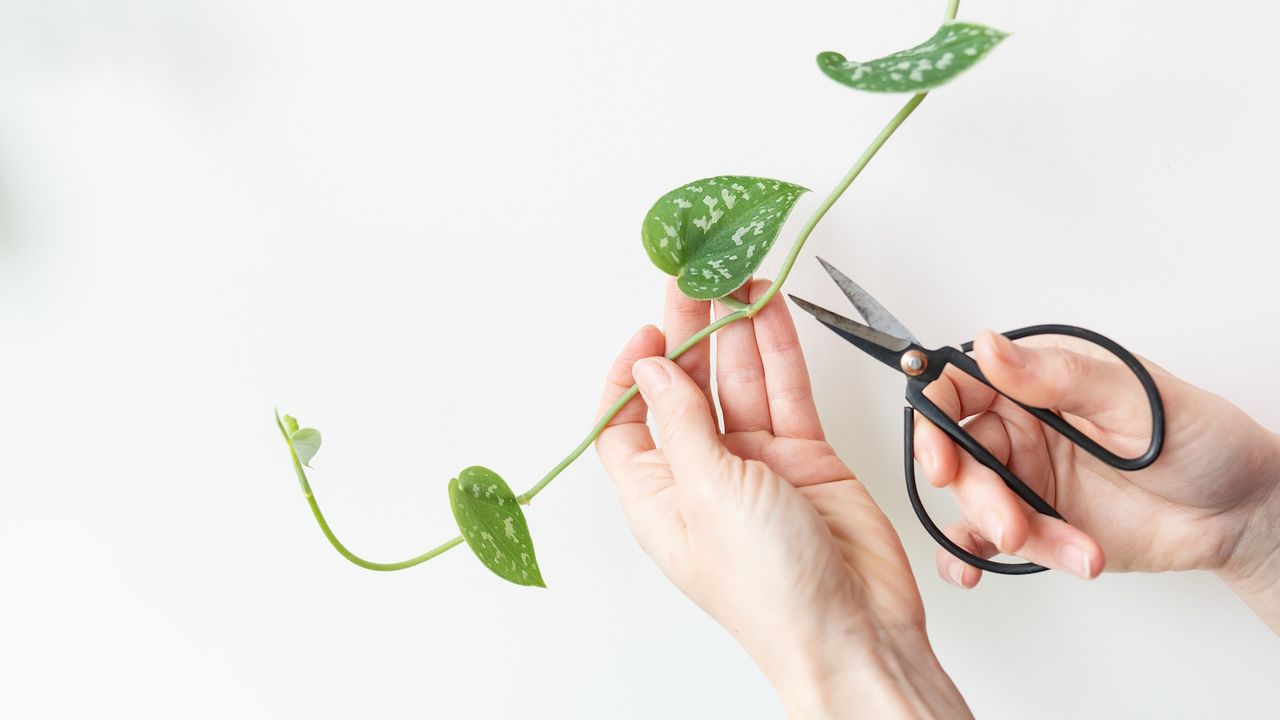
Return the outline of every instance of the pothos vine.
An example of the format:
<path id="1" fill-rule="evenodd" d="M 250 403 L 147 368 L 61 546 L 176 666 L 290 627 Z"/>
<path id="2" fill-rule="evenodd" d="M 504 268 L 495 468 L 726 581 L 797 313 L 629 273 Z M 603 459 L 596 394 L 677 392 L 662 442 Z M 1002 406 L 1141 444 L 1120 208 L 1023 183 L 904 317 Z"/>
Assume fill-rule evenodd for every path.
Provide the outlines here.
<path id="1" fill-rule="evenodd" d="M 840 53 L 824 52 L 817 56 L 818 68 L 837 82 L 862 91 L 912 94 L 905 104 L 889 121 L 802 226 L 769 289 L 749 305 L 729 296 L 757 270 L 805 188 L 778 180 L 744 176 L 718 176 L 689 183 L 662 196 L 649 211 L 642 225 L 642 240 L 650 258 L 661 270 L 677 277 L 680 290 L 692 298 L 720 301 L 734 309 L 687 339 L 667 355 L 674 360 L 718 330 L 734 322 L 754 317 L 781 289 L 812 231 L 887 141 L 933 89 L 964 73 L 1006 37 L 1006 33 L 979 24 L 956 21 L 959 0 L 949 0 L 943 24 L 931 38 L 912 48 L 870 61 L 848 61 Z M 448 483 L 451 506 L 461 534 L 415 557 L 392 563 L 371 562 L 351 552 L 333 533 L 314 496 L 305 470 L 321 445 L 321 434 L 313 428 L 300 428 L 294 417 L 276 415 L 276 423 L 285 440 L 303 493 L 324 536 L 343 557 L 362 568 L 393 572 L 420 564 L 466 542 L 485 566 L 507 580 L 521 585 L 544 586 L 522 507 L 527 505 L 586 450 L 616 415 L 639 391 L 634 384 L 606 411 L 577 446 L 525 492 L 517 496 L 499 475 L 479 465 L 466 468 Z"/>

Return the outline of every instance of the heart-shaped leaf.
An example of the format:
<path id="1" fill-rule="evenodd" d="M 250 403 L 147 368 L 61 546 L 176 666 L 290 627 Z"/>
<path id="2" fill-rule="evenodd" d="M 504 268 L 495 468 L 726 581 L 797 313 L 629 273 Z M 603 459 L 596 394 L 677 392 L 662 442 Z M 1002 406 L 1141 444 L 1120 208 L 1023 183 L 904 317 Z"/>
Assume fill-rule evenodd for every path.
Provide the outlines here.
<path id="1" fill-rule="evenodd" d="M 496 574 L 518 585 L 545 587 L 537 562 L 526 520 L 514 493 L 503 479 L 492 471 L 480 466 L 471 466 L 461 471 L 458 477 L 451 480 L 448 487 L 453 514 L 464 539 L 483 564 Z"/>
<path id="2" fill-rule="evenodd" d="M 293 417 L 286 414 L 282 420 L 282 430 L 299 462 L 306 467 L 312 467 L 308 464 L 318 451 L 321 445 L 321 433 L 315 428 L 299 428 L 299 422 Z"/>
<path id="3" fill-rule="evenodd" d="M 818 55 L 817 62 L 822 71 L 836 81 L 859 90 L 878 92 L 921 92 L 940 86 L 966 71 L 1006 37 L 1007 33 L 975 23 L 953 21 L 944 23 L 933 37 L 918 46 L 877 59 L 863 62 L 849 61 L 841 53 L 825 52 Z"/>
<path id="4" fill-rule="evenodd" d="M 809 190 L 800 186 L 772 179 L 746 176 L 719 176 L 690 183 L 665 194 L 649 210 L 642 227 L 642 240 L 652 262 L 664 272 L 678 277 L 678 286 L 685 295 L 698 299 L 714 299 L 727 295 L 739 287 L 757 270 L 800 196 Z"/>
<path id="5" fill-rule="evenodd" d="M 308 464 L 321 446 L 321 436 L 319 430 L 312 428 L 303 428 L 293 433 L 290 437 L 290 441 L 301 463 L 307 467 L 312 467 Z"/>

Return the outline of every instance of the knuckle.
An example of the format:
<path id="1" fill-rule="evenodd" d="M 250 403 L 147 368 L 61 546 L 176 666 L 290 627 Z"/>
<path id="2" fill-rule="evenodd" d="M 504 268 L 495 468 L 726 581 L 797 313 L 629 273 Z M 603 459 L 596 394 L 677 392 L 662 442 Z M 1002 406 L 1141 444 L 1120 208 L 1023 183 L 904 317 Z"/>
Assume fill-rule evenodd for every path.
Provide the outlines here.
<path id="1" fill-rule="evenodd" d="M 607 377 L 608 382 L 613 386 L 618 387 L 628 387 L 633 383 L 632 374 L 632 368 L 637 359 L 623 356 L 616 359 L 610 368 Z"/>
<path id="2" fill-rule="evenodd" d="M 689 413 L 687 409 L 682 407 L 667 408 L 661 418 L 659 432 L 663 445 L 668 445 L 675 439 L 681 436 L 689 425 Z"/>
<path id="3" fill-rule="evenodd" d="M 758 365 L 741 365 L 732 367 L 720 367 L 720 382 L 724 384 L 739 385 L 753 385 L 764 380 L 763 369 Z"/>
<path id="4" fill-rule="evenodd" d="M 1062 377 L 1073 383 L 1079 381 L 1088 376 L 1092 368 L 1092 361 L 1088 358 L 1072 351 L 1059 349 L 1055 351 L 1057 365 Z"/>
<path id="5" fill-rule="evenodd" d="M 694 397 L 686 390 L 672 388 L 664 398 L 664 402 L 661 408 L 660 434 L 665 444 L 688 431 L 692 426 L 700 420 L 700 414 L 706 411 L 698 405 L 702 402 L 701 396 Z"/>
<path id="6" fill-rule="evenodd" d="M 711 375 L 710 368 L 703 366 L 691 368 L 685 368 L 686 373 L 694 383 L 700 387 L 705 387 L 710 384 Z"/>
<path id="7" fill-rule="evenodd" d="M 772 284 L 772 281 L 766 278 L 762 278 L 751 281 L 748 296 L 750 301 L 754 302 L 764 295 L 764 294 Z"/>
<path id="8" fill-rule="evenodd" d="M 702 301 L 694 301 L 687 303 L 681 303 L 669 309 L 673 316 L 683 319 L 706 321 L 710 314 L 710 304 Z M 674 292 L 681 292 L 677 290 Z"/>
<path id="9" fill-rule="evenodd" d="M 792 332 L 781 336 L 764 339 L 760 342 L 760 350 L 763 353 L 774 354 L 788 354 L 800 350 L 801 346 L 798 336 Z"/>
<path id="10" fill-rule="evenodd" d="M 811 394 L 811 387 L 797 383 L 795 384 L 790 384 L 768 389 L 767 393 L 769 401 L 774 404 L 796 403 L 808 400 Z"/>

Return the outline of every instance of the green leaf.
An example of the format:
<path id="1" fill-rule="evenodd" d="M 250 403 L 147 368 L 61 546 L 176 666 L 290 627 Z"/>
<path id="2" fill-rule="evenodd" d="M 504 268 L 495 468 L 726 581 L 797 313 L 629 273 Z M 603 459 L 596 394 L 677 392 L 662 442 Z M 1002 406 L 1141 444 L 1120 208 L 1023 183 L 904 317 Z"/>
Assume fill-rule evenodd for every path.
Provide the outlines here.
<path id="1" fill-rule="evenodd" d="M 975 64 L 1006 37 L 1007 33 L 975 23 L 952 21 L 944 24 L 933 37 L 918 46 L 877 59 L 863 62 L 849 61 L 841 54 L 834 52 L 825 52 L 818 55 L 817 62 L 823 72 L 840 83 L 863 91 L 901 93 L 926 91 L 948 82 Z"/>
<path id="2" fill-rule="evenodd" d="M 480 466 L 473 466 L 463 469 L 458 477 L 451 480 L 448 487 L 453 514 L 464 539 L 482 563 L 497 575 L 519 585 L 545 587 L 537 562 L 526 520 L 514 493 L 503 479 L 492 471 Z"/>
<path id="3" fill-rule="evenodd" d="M 321 443 L 321 436 L 319 431 L 313 428 L 305 428 L 299 429 L 299 422 L 292 416 L 287 414 L 281 419 L 277 412 L 277 421 L 287 441 L 302 465 L 310 468 L 309 462 L 319 450 Z"/>
<path id="4" fill-rule="evenodd" d="M 321 436 L 319 431 L 313 428 L 303 428 L 292 433 L 289 438 L 295 453 L 302 464 L 307 467 L 312 467 L 308 464 L 321 446 Z"/>
<path id="5" fill-rule="evenodd" d="M 808 190 L 800 186 L 772 179 L 746 176 L 719 176 L 690 183 L 665 194 L 648 211 L 642 227 L 642 240 L 652 262 L 664 272 L 678 277 L 678 286 L 685 295 L 698 299 L 714 299 L 727 295 L 739 287 L 758 269 L 799 197 Z"/>

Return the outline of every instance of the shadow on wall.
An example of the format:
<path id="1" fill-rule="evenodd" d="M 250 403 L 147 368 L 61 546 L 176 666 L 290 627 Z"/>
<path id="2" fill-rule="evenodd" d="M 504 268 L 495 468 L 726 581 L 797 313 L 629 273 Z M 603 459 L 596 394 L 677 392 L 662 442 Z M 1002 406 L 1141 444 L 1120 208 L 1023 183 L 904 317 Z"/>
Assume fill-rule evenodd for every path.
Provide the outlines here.
<path id="1" fill-rule="evenodd" d="M 218 40 L 209 33 L 235 18 L 205 15 L 196 9 L 160 0 L 89 2 L 70 0 L 47 0 L 13 9 L 5 19 L 6 28 L 0 32 L 0 57 L 19 62 L 9 66 L 23 69 L 23 76 L 34 82 L 63 82 L 84 75 L 146 76 L 176 93 L 194 85 L 202 89 L 211 79 L 210 52 Z"/>
<path id="2" fill-rule="evenodd" d="M 93 111 L 105 96 L 164 98 L 158 107 L 171 106 L 199 115 L 208 103 L 225 95 L 226 64 L 242 54 L 223 52 L 226 40 L 217 29 L 236 22 L 227 13 L 158 0 L 110 0 L 89 3 L 78 0 L 45 0 L 38 3 L 5 4 L 0 13 L 0 112 L 7 116 L 0 139 L 0 260 L 11 261 L 24 243 L 27 212 L 38 212 L 28 205 L 29 193 L 40 193 L 40 200 L 56 199 L 66 178 L 60 177 L 56 159 L 46 155 L 49 142 L 57 142 L 56 132 L 92 132 Z M 74 208 L 60 207 L 55 212 L 73 212 Z M 132 107 L 146 107 L 147 103 L 133 103 Z"/>

